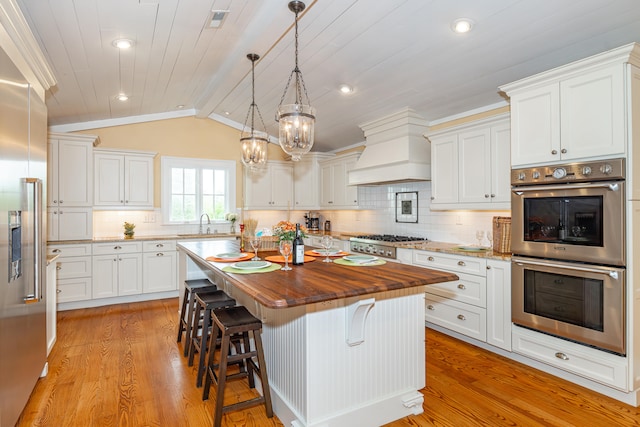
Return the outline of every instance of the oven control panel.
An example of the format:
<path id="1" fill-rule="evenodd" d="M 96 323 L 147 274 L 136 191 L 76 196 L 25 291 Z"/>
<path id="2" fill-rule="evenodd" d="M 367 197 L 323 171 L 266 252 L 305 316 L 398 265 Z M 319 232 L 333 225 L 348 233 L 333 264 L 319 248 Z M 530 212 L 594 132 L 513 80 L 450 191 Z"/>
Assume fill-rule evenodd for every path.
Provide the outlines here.
<path id="1" fill-rule="evenodd" d="M 570 182 L 583 182 L 613 180 L 625 180 L 625 166 L 624 159 L 608 159 L 606 160 L 577 163 L 550 165 L 517 169 L 513 169 L 511 175 L 511 185 L 516 186 Z"/>
<path id="2" fill-rule="evenodd" d="M 355 242 L 351 240 L 350 245 L 350 251 L 352 252 L 368 254 L 392 259 L 396 258 L 396 248 L 393 246 L 377 244 Z"/>

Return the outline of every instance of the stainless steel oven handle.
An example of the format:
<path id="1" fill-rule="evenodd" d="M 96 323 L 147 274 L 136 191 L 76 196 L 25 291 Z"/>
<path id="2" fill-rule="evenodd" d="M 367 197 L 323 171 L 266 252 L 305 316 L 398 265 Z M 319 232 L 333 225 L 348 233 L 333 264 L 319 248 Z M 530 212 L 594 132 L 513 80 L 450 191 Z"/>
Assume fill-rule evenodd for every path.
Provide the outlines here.
<path id="1" fill-rule="evenodd" d="M 547 267 L 559 268 L 577 271 L 581 271 L 594 273 L 599 274 L 606 274 L 614 279 L 618 279 L 619 276 L 617 271 L 611 269 L 606 267 L 593 267 L 577 266 L 565 264 L 557 264 L 550 262 L 545 262 L 527 261 L 518 259 L 513 261 L 519 265 L 534 265 L 538 266 Z"/>
<path id="2" fill-rule="evenodd" d="M 602 182 L 600 183 L 582 183 L 559 185 L 541 185 L 535 186 L 519 187 L 512 189 L 512 192 L 517 195 L 521 195 L 526 192 L 540 191 L 557 190 L 565 190 L 587 188 L 603 188 L 608 189 L 611 191 L 620 191 L 620 182 L 608 182 L 604 183 Z"/>

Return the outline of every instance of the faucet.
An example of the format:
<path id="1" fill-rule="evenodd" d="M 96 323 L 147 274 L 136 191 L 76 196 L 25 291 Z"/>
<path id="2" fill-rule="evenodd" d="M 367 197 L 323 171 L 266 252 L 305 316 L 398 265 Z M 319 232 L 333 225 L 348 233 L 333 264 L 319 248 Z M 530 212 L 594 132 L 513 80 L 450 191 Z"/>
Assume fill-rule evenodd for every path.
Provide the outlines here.
<path id="1" fill-rule="evenodd" d="M 200 217 L 199 230 L 199 234 L 203 234 L 203 226 L 202 221 L 204 216 L 208 217 L 207 218 L 207 224 L 210 225 L 210 218 L 207 213 L 203 213 Z M 210 234 L 210 228 L 208 225 L 206 232 L 206 234 Z"/>

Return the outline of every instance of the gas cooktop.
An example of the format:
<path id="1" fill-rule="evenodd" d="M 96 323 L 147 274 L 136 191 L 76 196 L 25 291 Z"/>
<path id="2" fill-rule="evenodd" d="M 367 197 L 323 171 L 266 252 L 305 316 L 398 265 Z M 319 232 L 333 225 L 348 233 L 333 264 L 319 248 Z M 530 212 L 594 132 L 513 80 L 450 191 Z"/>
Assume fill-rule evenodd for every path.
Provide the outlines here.
<path id="1" fill-rule="evenodd" d="M 421 241 L 423 242 L 428 240 L 425 238 L 419 237 L 392 235 L 388 235 L 362 235 L 350 238 L 350 251 L 355 252 L 364 253 L 381 256 L 386 258 L 395 259 L 396 257 L 396 248 L 392 243 Z"/>
<path id="2" fill-rule="evenodd" d="M 357 240 L 361 241 L 366 240 L 381 242 L 400 242 L 421 241 L 425 241 L 428 239 L 420 237 L 404 236 L 399 235 L 379 234 L 375 234 L 371 235 L 361 235 L 353 237 L 349 240 Z"/>

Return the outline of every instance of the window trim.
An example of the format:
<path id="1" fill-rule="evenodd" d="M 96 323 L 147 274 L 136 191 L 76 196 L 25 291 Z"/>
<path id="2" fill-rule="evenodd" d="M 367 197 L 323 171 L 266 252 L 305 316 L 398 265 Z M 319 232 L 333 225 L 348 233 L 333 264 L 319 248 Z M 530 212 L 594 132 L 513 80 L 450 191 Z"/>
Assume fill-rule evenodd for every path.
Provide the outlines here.
<path id="1" fill-rule="evenodd" d="M 199 224 L 199 218 L 192 221 L 170 221 L 171 199 L 171 168 L 176 167 L 183 168 L 210 169 L 225 170 L 227 173 L 227 187 L 225 193 L 226 198 L 228 201 L 228 208 L 227 212 L 236 212 L 236 161 L 232 160 L 208 159 L 187 158 L 168 156 L 161 156 L 161 208 L 163 220 L 163 224 L 169 225 L 188 224 Z M 226 223 L 229 221 L 219 220 L 215 220 L 212 218 L 211 223 Z M 199 193 L 197 203 L 201 204 L 202 193 Z M 202 210 L 201 206 L 198 206 L 198 210 Z"/>

